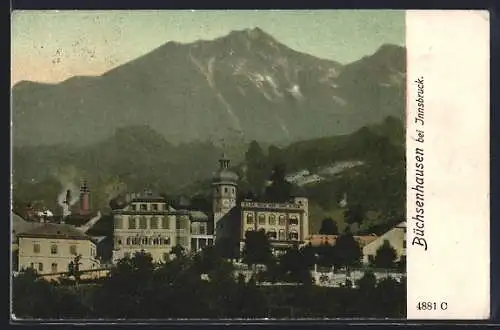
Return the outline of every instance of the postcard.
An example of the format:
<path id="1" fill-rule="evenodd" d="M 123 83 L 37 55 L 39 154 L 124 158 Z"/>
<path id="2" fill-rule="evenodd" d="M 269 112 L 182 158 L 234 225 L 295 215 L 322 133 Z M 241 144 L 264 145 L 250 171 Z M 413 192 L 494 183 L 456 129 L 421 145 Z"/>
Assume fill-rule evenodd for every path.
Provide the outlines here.
<path id="1" fill-rule="evenodd" d="M 387 10 L 170 10 L 22 11 L 12 11 L 11 80 L 12 108 L 11 321 L 94 320 L 239 320 L 486 319 L 490 318 L 489 167 L 489 13 L 485 11 Z"/>

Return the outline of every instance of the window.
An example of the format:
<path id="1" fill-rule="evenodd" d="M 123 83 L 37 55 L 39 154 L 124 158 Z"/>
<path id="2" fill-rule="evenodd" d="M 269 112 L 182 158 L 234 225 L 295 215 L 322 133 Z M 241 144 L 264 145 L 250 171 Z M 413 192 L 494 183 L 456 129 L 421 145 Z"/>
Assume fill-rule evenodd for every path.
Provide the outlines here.
<path id="1" fill-rule="evenodd" d="M 147 204 L 140 204 L 140 210 L 143 211 L 147 211 L 148 207 L 147 209 Z"/>
<path id="2" fill-rule="evenodd" d="M 285 215 L 280 215 L 279 218 L 279 226 L 285 226 L 285 222 L 286 220 Z"/>
<path id="3" fill-rule="evenodd" d="M 159 245 L 160 243 L 160 238 L 156 237 L 154 239 L 153 237 L 152 244 L 153 245 Z"/>
<path id="4" fill-rule="evenodd" d="M 141 229 L 147 229 L 147 218 L 143 216 L 143 217 L 140 218 L 139 227 Z"/>
<path id="5" fill-rule="evenodd" d="M 254 222 L 254 217 L 252 213 L 248 213 L 246 217 L 246 223 L 249 224 L 253 224 Z"/>
<path id="6" fill-rule="evenodd" d="M 129 220 L 129 224 L 128 229 L 136 229 L 137 225 L 137 223 L 136 218 L 132 217 L 130 217 Z"/>
<path id="7" fill-rule="evenodd" d="M 176 229 L 186 229 L 186 219 L 184 217 L 180 217 L 176 219 Z"/>
<path id="8" fill-rule="evenodd" d="M 165 229 L 170 229 L 170 227 L 169 218 L 167 217 L 163 217 L 162 219 L 161 217 L 162 224 L 162 228 Z"/>
<path id="9" fill-rule="evenodd" d="M 120 239 L 117 240 L 118 245 L 122 245 L 122 240 Z"/>
<path id="10" fill-rule="evenodd" d="M 51 245 L 51 254 L 57 254 L 58 250 L 57 245 Z"/>
<path id="11" fill-rule="evenodd" d="M 131 245 L 131 239 L 129 236 L 126 241 L 127 246 L 128 245 Z"/>
<path id="12" fill-rule="evenodd" d="M 132 204 L 131 207 L 132 211 L 137 211 L 137 205 L 136 204 Z"/>
<path id="13" fill-rule="evenodd" d="M 158 204 L 154 203 L 152 205 L 151 203 L 152 211 L 156 211 L 154 212 L 158 211 Z"/>
<path id="14" fill-rule="evenodd" d="M 33 269 L 34 269 L 34 264 L 32 261 L 30 264 L 30 268 Z"/>
<path id="15" fill-rule="evenodd" d="M 407 239 L 403 240 L 403 248 L 406 248 L 406 240 Z"/>
<path id="16" fill-rule="evenodd" d="M 38 266 L 38 271 L 41 272 L 43 271 L 43 263 L 39 263 Z"/>
<path id="17" fill-rule="evenodd" d="M 33 245 L 33 252 L 36 253 L 40 253 L 40 244 L 36 243 Z"/>
<path id="18" fill-rule="evenodd" d="M 289 235 L 289 239 L 292 240 L 298 240 L 298 232 L 294 230 L 290 231 Z"/>
<path id="19" fill-rule="evenodd" d="M 272 226 L 276 225 L 276 216 L 274 214 L 270 214 L 272 215 L 269 215 L 269 225 L 274 225 Z"/>
<path id="20" fill-rule="evenodd" d="M 53 273 L 57 273 L 58 271 L 58 267 L 57 263 L 52 263 L 51 266 L 51 272 Z"/>
<path id="21" fill-rule="evenodd" d="M 206 229 L 205 225 L 201 225 L 199 228 L 199 234 L 201 235 L 205 235 L 206 233 Z"/>
<path id="22" fill-rule="evenodd" d="M 228 189 L 226 186 L 224 189 L 224 193 L 228 193 Z"/>
<path id="23" fill-rule="evenodd" d="M 122 224 L 122 218 L 117 216 L 117 217 L 114 218 L 114 225 L 116 229 L 122 229 L 123 225 L 122 227 L 123 222 Z"/>
<path id="24" fill-rule="evenodd" d="M 289 224 L 294 226 L 297 225 L 298 225 L 298 219 L 296 215 L 291 215 L 293 216 L 290 216 L 289 220 Z"/>
<path id="25" fill-rule="evenodd" d="M 73 255 L 77 255 L 77 247 L 75 245 L 71 245 L 70 248 L 70 254 Z"/>
<path id="26" fill-rule="evenodd" d="M 282 229 L 280 229 L 279 232 L 279 240 L 286 240 L 286 238 L 285 231 Z"/>
<path id="27" fill-rule="evenodd" d="M 156 217 L 152 217 L 150 220 L 150 228 L 153 229 L 158 229 L 158 218 Z"/>
<path id="28" fill-rule="evenodd" d="M 141 240 L 141 244 L 143 245 L 147 245 L 148 243 L 148 238 L 147 237 L 143 237 Z"/>
<path id="29" fill-rule="evenodd" d="M 270 239 L 276 239 L 277 237 L 277 233 L 275 229 L 272 229 L 267 232 L 267 237 Z"/>
<path id="30" fill-rule="evenodd" d="M 265 225 L 266 223 L 266 219 L 265 214 L 261 213 L 260 215 L 259 213 L 258 220 L 259 225 Z"/>

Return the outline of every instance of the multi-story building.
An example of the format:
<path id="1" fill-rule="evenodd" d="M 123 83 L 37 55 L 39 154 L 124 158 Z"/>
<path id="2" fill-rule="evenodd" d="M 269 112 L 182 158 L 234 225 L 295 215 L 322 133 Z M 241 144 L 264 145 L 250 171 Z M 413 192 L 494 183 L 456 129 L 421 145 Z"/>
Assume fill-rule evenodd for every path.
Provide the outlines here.
<path id="1" fill-rule="evenodd" d="M 91 238 L 80 230 L 73 226 L 65 224 L 44 223 L 18 234 L 18 270 L 29 268 L 34 268 L 39 274 L 50 274 L 63 272 L 67 272 L 70 263 L 74 261 L 77 255 L 81 256 L 79 270 L 86 270 L 95 269 L 99 268 L 99 261 L 97 257 L 96 245 Z"/>
<path id="2" fill-rule="evenodd" d="M 208 231 L 208 218 L 203 212 L 186 210 L 177 210 L 170 206 L 162 196 L 153 195 L 150 191 L 143 194 L 129 194 L 125 202 L 120 208 L 113 210 L 114 226 L 113 263 L 127 256 L 132 256 L 137 252 L 143 251 L 150 254 L 155 262 L 168 260 L 173 247 L 180 245 L 187 251 L 196 250 L 206 245 L 212 245 L 213 237 Z"/>
<path id="3" fill-rule="evenodd" d="M 216 240 L 224 238 L 237 239 L 240 243 L 240 251 L 244 245 L 246 231 L 264 230 L 270 241 L 272 247 L 277 250 L 300 244 L 309 235 L 308 231 L 309 226 L 308 199 L 303 197 L 296 197 L 285 203 L 280 203 L 245 200 L 236 205 L 238 175 L 229 170 L 229 161 L 224 155 L 220 161 L 220 168 L 216 173 L 212 181 L 213 191 L 213 205 L 215 236 Z"/>

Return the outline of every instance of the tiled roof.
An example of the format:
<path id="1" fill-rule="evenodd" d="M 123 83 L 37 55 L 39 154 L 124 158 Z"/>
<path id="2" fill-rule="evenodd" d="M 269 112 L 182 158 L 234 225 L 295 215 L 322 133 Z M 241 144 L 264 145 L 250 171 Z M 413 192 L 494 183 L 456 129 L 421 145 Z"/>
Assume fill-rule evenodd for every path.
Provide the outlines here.
<path id="1" fill-rule="evenodd" d="M 11 225 L 12 240 L 16 240 L 14 239 L 21 233 L 32 229 L 37 227 L 41 225 L 40 223 L 28 221 L 24 220 L 23 218 L 18 215 L 14 213 L 12 213 L 12 227 Z"/>
<path id="2" fill-rule="evenodd" d="M 25 231 L 18 235 L 20 237 L 28 237 L 51 238 L 70 239 L 87 240 L 91 240 L 91 238 L 75 227 L 67 224 L 42 223 L 38 226 L 29 230 Z"/>

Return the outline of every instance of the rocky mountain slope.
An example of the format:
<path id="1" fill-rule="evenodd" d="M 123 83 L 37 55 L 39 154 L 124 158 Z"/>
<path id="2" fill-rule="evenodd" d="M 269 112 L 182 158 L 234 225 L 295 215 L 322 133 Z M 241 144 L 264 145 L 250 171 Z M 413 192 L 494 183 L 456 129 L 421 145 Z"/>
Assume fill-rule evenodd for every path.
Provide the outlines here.
<path id="1" fill-rule="evenodd" d="M 319 58 L 290 49 L 262 30 L 256 29 L 236 31 L 218 39 L 184 44 L 169 42 L 145 55 L 96 77 L 75 77 L 57 84 L 45 84 L 23 81 L 13 87 L 14 145 L 89 144 L 108 138 L 118 128 L 136 125 L 147 125 L 174 144 L 199 140 L 218 143 L 257 140 L 263 142 L 280 144 L 306 139 L 350 133 L 365 125 L 379 122 L 388 115 L 401 118 L 404 114 L 405 50 L 399 46 L 384 45 L 374 54 L 347 65 Z"/>

